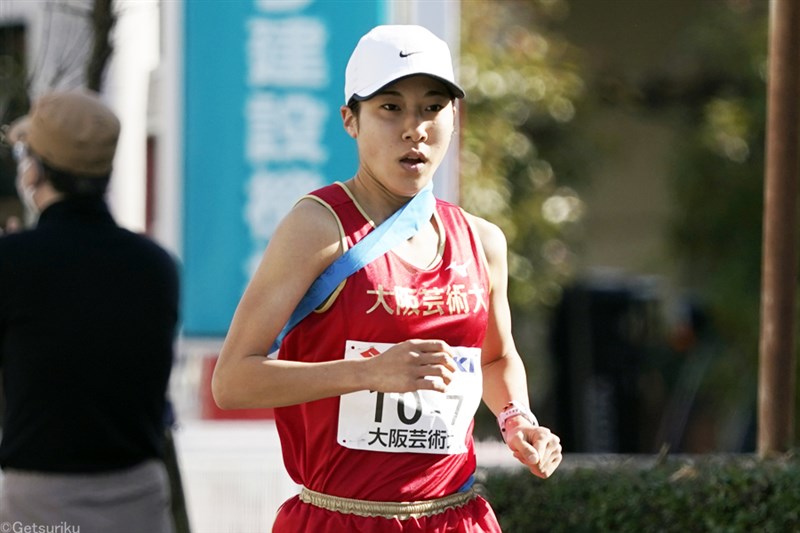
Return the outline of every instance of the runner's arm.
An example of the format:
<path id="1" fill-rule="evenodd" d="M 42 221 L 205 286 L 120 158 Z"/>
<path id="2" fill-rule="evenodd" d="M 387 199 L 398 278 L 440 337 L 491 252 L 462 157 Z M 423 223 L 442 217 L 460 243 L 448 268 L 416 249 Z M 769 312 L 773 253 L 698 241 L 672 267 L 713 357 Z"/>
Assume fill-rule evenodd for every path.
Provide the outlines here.
<path id="1" fill-rule="evenodd" d="M 513 340 L 510 308 L 507 295 L 508 283 L 507 246 L 505 237 L 500 228 L 480 218 L 471 217 L 471 221 L 478 232 L 490 271 L 491 287 L 487 331 L 482 350 L 483 400 L 496 416 L 512 399 L 529 408 L 527 380 L 524 365 Z M 515 457 L 539 477 L 548 478 L 558 466 L 562 460 L 560 439 L 547 428 L 535 426 L 522 416 L 514 416 L 506 422 L 506 442 Z"/>
<path id="2" fill-rule="evenodd" d="M 515 345 L 511 329 L 511 316 L 507 294 L 508 281 L 507 252 L 507 245 L 505 237 L 501 229 L 485 220 L 468 214 L 469 219 L 479 236 L 489 268 L 491 291 L 489 295 L 489 315 L 486 335 L 482 349 L 482 363 L 484 391 L 483 400 L 496 416 L 509 401 L 516 400 L 528 405 L 528 392 L 525 368 Z"/>

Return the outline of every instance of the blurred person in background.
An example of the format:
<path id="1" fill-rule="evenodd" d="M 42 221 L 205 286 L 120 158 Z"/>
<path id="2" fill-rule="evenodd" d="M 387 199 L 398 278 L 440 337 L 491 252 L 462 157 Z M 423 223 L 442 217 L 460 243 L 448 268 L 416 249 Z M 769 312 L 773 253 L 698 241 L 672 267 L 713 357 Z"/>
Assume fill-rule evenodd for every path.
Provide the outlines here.
<path id="1" fill-rule="evenodd" d="M 179 279 L 175 262 L 167 252 L 147 238 L 118 227 L 104 201 L 120 130 L 119 120 L 97 95 L 88 91 L 50 92 L 34 102 L 30 113 L 13 123 L 4 134 L 17 162 L 17 190 L 27 209 L 39 217 L 34 227 L 0 236 L 0 366 L 5 404 L 0 455 L 3 476 L 0 491 L 0 523 L 79 528 L 81 532 L 173 532 L 168 481 L 163 461 L 166 390 L 172 364 L 178 312 Z"/>

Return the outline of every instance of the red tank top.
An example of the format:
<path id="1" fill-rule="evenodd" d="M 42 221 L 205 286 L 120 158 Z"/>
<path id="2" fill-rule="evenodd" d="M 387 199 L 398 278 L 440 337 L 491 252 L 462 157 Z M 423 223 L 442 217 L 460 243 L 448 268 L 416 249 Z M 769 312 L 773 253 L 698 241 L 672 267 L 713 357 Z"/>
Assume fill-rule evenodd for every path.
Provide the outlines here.
<path id="1" fill-rule="evenodd" d="M 344 358 L 347 341 L 397 343 L 410 339 L 442 339 L 453 347 L 481 348 L 488 318 L 489 275 L 479 240 L 458 206 L 437 199 L 436 212 L 443 242 L 436 262 L 426 270 L 412 266 L 390 251 L 348 278 L 333 299 L 299 323 L 284 339 L 279 354 L 280 359 L 314 362 L 335 360 Z M 471 414 L 464 441 L 458 443 L 464 453 L 414 453 L 414 437 L 422 434 L 421 429 L 406 433 L 402 439 L 395 438 L 393 451 L 354 449 L 341 445 L 337 439 L 340 421 L 340 396 L 276 409 L 275 417 L 281 441 L 285 467 L 294 481 L 318 492 L 349 498 L 378 501 L 407 501 L 437 498 L 454 493 L 469 479 L 475 469 Z M 374 228 L 343 184 L 337 183 L 312 192 L 309 196 L 329 208 L 339 221 L 348 247 L 352 246 Z M 389 430 L 377 427 L 373 447 L 388 441 Z M 464 360 L 462 370 L 476 370 Z M 397 411 L 401 417 L 413 417 L 413 413 L 404 413 Z"/>

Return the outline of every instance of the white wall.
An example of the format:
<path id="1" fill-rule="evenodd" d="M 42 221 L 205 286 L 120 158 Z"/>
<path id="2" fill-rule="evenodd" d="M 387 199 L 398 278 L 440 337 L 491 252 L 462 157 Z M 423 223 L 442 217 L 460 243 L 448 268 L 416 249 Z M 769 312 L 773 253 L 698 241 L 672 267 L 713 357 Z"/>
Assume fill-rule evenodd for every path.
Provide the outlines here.
<path id="1" fill-rule="evenodd" d="M 115 7 L 119 15 L 113 37 L 114 53 L 108 67 L 104 90 L 111 106 L 119 116 L 122 126 L 115 162 L 114 174 L 108 200 L 119 224 L 135 231 L 145 231 L 146 189 L 146 142 L 148 131 L 147 122 L 151 72 L 157 68 L 159 60 L 159 3 L 154 0 L 116 0 Z"/>

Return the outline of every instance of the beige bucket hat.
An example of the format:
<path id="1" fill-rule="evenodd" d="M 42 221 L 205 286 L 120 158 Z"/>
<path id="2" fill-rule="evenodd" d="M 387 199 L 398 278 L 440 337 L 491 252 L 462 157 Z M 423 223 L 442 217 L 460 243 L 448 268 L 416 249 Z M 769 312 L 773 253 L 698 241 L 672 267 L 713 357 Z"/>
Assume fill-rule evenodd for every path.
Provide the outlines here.
<path id="1" fill-rule="evenodd" d="M 98 94 L 85 90 L 54 92 L 43 95 L 34 102 L 29 113 L 11 124 L 6 137 L 11 145 L 22 140 L 47 165 L 57 170 L 81 176 L 100 177 L 110 173 L 120 131 L 120 123 L 117 117 L 100 99 Z"/>

